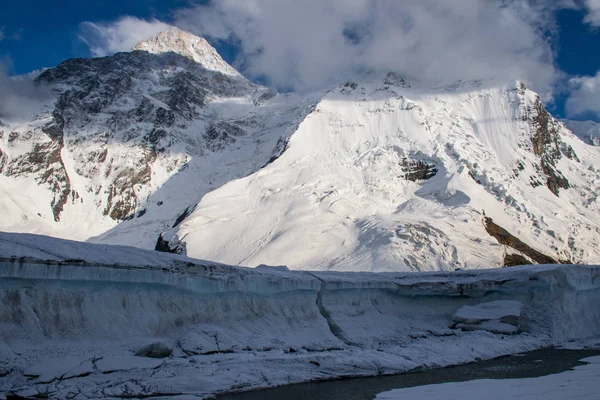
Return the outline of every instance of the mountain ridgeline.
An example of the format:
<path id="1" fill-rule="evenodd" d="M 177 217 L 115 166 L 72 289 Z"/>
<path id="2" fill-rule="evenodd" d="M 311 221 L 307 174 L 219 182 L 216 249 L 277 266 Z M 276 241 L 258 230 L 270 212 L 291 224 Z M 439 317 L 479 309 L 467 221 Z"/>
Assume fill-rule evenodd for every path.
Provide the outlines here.
<path id="1" fill-rule="evenodd" d="M 150 248 L 233 264 L 284 264 L 296 269 L 397 271 L 402 270 L 446 270 L 494 267 L 513 264 L 557 262 L 596 263 L 600 258 L 595 250 L 599 244 L 600 149 L 582 141 L 548 113 L 539 97 L 519 82 L 474 81 L 443 85 L 408 82 L 396 73 L 365 76 L 363 80 L 344 83 L 323 94 L 282 94 L 253 83 L 227 64 L 205 40 L 173 28 L 137 45 L 133 51 L 102 58 L 68 60 L 36 77 L 36 84 L 48 88 L 54 95 L 25 120 L 0 120 L 0 208 L 5 216 L 0 222 L 0 230 L 41 233 L 73 239 Z"/>

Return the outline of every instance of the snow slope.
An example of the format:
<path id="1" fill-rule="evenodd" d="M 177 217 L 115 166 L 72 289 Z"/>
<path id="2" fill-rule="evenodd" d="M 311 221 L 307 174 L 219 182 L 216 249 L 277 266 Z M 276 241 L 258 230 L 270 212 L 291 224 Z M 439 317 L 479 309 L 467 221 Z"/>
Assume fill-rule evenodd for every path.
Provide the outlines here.
<path id="1" fill-rule="evenodd" d="M 600 300 L 600 266 L 543 266 L 475 271 L 423 273 L 381 273 L 291 272 L 279 267 L 239 268 L 127 247 L 86 244 L 33 235 L 0 233 L 0 359 L 0 396 L 14 393 L 24 397 L 45 394 L 51 398 L 98 398 L 193 395 L 200 398 L 225 391 L 250 389 L 317 379 L 396 373 L 420 367 L 444 366 L 528 350 L 600 335 L 600 312 L 596 306 Z M 461 307 L 499 300 L 519 301 L 523 306 L 519 334 L 507 335 L 450 329 L 451 316 Z M 149 344 L 166 351 L 160 359 L 135 356 Z"/>
<path id="2" fill-rule="evenodd" d="M 492 221 L 530 247 L 554 260 L 567 260 L 577 263 L 597 263 L 600 256 L 596 249 L 600 242 L 600 205 L 598 201 L 600 153 L 597 148 L 587 146 L 545 111 L 538 96 L 520 83 L 468 82 L 437 88 L 409 84 L 392 73 L 381 80 L 363 84 L 349 82 L 328 93 L 299 126 L 289 142 L 289 147 L 278 160 L 245 178 L 235 180 L 204 196 L 192 214 L 180 225 L 162 235 L 174 248 L 180 243 L 185 244 L 188 255 L 239 265 L 284 264 L 293 269 L 359 271 L 444 270 L 486 268 L 505 265 L 508 255 L 521 256 L 520 263 L 535 261 L 529 255 L 499 243 L 490 233 Z"/>

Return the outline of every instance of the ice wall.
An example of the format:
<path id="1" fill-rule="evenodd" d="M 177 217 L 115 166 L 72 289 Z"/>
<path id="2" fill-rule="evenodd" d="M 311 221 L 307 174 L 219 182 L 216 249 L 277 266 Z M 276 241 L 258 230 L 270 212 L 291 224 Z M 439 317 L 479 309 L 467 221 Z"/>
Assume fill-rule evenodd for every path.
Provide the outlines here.
<path id="1" fill-rule="evenodd" d="M 442 366 L 472 361 L 600 335 L 600 266 L 543 266 L 445 273 L 398 274 L 289 272 L 282 268 L 246 269 L 126 248 L 90 245 L 28 235 L 16 237 L 0 234 L 0 360 L 0 393 L 47 393 L 50 397 L 99 398 L 124 395 L 153 396 L 161 393 L 208 394 L 224 391 L 257 388 L 314 379 L 402 372 L 418 367 Z M 520 334 L 501 335 L 483 331 L 469 332 L 448 328 L 453 312 L 465 305 L 474 305 L 495 300 L 517 300 L 523 304 Z M 147 343 L 162 341 L 171 353 L 166 359 L 154 361 L 132 355 Z M 72 260 L 76 252 L 87 255 L 85 259 Z M 74 370 L 62 370 L 75 361 Z M 121 263 L 105 264 L 118 259 Z"/>
<path id="2" fill-rule="evenodd" d="M 349 343 L 357 343 L 375 349 L 382 349 L 391 344 L 407 344 L 419 337 L 452 335 L 452 331 L 447 328 L 453 313 L 464 305 L 472 305 L 497 300 L 517 300 L 523 304 L 522 330 L 525 334 L 548 338 L 549 343 L 556 344 L 600 335 L 600 266 L 553 266 L 521 267 L 471 272 L 409 274 L 356 274 L 314 273 L 322 282 L 322 303 Z M 364 330 L 364 326 L 377 327 Z"/>

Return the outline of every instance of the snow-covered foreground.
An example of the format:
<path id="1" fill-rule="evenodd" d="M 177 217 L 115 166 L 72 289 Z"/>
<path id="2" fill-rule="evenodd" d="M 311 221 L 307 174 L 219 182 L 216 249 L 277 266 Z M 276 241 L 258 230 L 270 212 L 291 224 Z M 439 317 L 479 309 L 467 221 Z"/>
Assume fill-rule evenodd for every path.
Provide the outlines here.
<path id="1" fill-rule="evenodd" d="M 409 399 L 422 400 L 433 399 L 437 400 L 469 398 L 475 397 L 490 400 L 518 399 L 527 400 L 553 400 L 576 399 L 597 399 L 599 394 L 598 385 L 600 378 L 600 356 L 581 360 L 589 364 L 582 366 L 576 367 L 575 370 L 542 377 L 526 379 L 494 380 L 481 380 L 414 387 L 414 388 L 399 389 L 383 393 L 377 396 L 375 400 L 392 400 Z"/>
<path id="2" fill-rule="evenodd" d="M 283 268 L 263 267 L 256 269 L 238 268 L 178 256 L 125 247 L 92 245 L 33 235 L 0 233 L 0 360 L 0 392 L 5 396 L 12 392 L 24 396 L 47 394 L 52 398 L 100 398 L 142 396 L 176 396 L 205 397 L 215 393 L 273 386 L 310 380 L 397 373 L 420 367 L 444 366 L 503 355 L 600 335 L 600 266 L 543 266 L 445 273 L 327 273 L 289 272 Z M 520 313 L 519 330 L 515 335 L 495 334 L 487 330 L 450 329 L 452 316 L 471 323 L 492 303 L 511 310 L 504 314 L 494 307 L 489 319 L 513 323 L 512 314 Z"/>

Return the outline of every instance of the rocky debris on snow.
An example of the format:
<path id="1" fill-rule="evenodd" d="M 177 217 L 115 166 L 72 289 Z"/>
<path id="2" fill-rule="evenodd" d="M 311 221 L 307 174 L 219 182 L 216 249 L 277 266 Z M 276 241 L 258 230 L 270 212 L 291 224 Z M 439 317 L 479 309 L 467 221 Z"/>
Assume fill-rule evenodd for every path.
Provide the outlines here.
<path id="1" fill-rule="evenodd" d="M 504 257 L 503 264 L 504 267 L 509 267 L 527 265 L 531 265 L 532 263 L 529 259 L 524 256 L 520 254 L 511 254 L 507 253 Z"/>
<path id="2" fill-rule="evenodd" d="M 564 144 L 559 133 L 560 127 L 560 123 L 548 113 L 539 97 L 537 97 L 530 117 L 530 121 L 533 131 L 532 141 L 534 154 L 540 158 L 540 163 L 541 171 L 546 177 L 547 188 L 558 197 L 561 189 L 568 189 L 572 186 L 557 166 L 557 162 L 562 158 L 564 149 L 564 155 L 572 159 L 577 157 L 572 148 Z"/>
<path id="3" fill-rule="evenodd" d="M 499 300 L 472 306 L 466 305 L 457 310 L 453 316 L 449 327 L 452 329 L 473 330 L 485 330 L 493 333 L 504 334 L 513 334 L 518 332 L 520 326 L 522 307 L 522 302 L 510 300 Z"/>
<path id="4" fill-rule="evenodd" d="M 403 168 L 404 172 L 403 178 L 411 181 L 415 182 L 419 180 L 427 180 L 431 178 L 437 174 L 438 170 L 435 166 L 435 164 L 430 163 L 420 160 L 407 159 L 405 158 L 402 163 Z"/>
<path id="5" fill-rule="evenodd" d="M 29 175 L 34 176 L 37 184 L 46 186 L 53 194 L 53 198 L 50 205 L 54 218 L 56 222 L 60 221 L 60 215 L 71 191 L 71 183 L 61 156 L 61 152 L 63 148 L 62 131 L 57 128 L 50 137 L 50 141 L 42 141 L 33 144 L 31 150 L 11 160 L 7 164 L 4 172 L 6 176 L 13 177 L 23 177 Z M 0 166 L 6 162 L 4 157 L 0 153 Z"/>
<path id="6" fill-rule="evenodd" d="M 383 81 L 383 84 L 386 85 L 395 86 L 403 88 L 409 88 L 412 86 L 406 82 L 404 78 L 397 73 L 393 72 L 389 72 L 386 76 Z"/>
<path id="7" fill-rule="evenodd" d="M 203 119 L 202 110 L 215 98 L 249 96 L 260 88 L 247 80 L 225 62 L 205 40 L 174 28 L 136 46 L 136 51 L 100 58 L 67 60 L 56 67 L 45 71 L 36 78 L 36 84 L 47 87 L 57 95 L 56 101 L 33 120 L 24 133 L 14 132 L 6 143 L 15 150 L 16 157 L 6 157 L 0 153 L 0 165 L 7 164 L 3 171 L 8 177 L 25 177 L 31 175 L 39 185 L 45 185 L 54 195 L 51 204 L 54 220 L 58 222 L 71 191 L 73 173 L 89 180 L 88 191 L 95 192 L 104 204 L 103 215 L 119 222 L 133 217 L 143 201 L 142 194 L 150 182 L 152 173 L 159 156 L 165 157 L 169 148 L 180 143 L 202 153 L 204 148 L 221 150 L 233 142 L 236 135 L 245 134 L 238 128 L 214 129 L 205 135 L 205 143 L 193 143 L 181 133 L 189 126 Z M 168 168 L 177 169 L 185 163 L 179 163 Z M 66 169 L 66 164 L 73 167 L 74 171 Z"/>
<path id="8" fill-rule="evenodd" d="M 162 234 L 160 234 L 157 240 L 155 247 L 155 251 L 158 251 L 168 253 L 179 254 L 179 246 L 174 247 L 176 248 L 171 248 L 169 242 L 169 241 L 164 239 Z"/>
<path id="9" fill-rule="evenodd" d="M 157 341 L 146 345 L 141 348 L 134 354 L 139 357 L 158 358 L 164 358 L 169 357 L 172 353 L 172 347 L 165 342 L 161 341 Z"/>
<path id="10" fill-rule="evenodd" d="M 510 247 L 526 255 L 539 264 L 557 264 L 558 261 L 532 248 L 513 235 L 505 229 L 495 223 L 492 218 L 484 217 L 486 231 L 493 237 L 497 239 L 499 243 Z M 507 261 L 515 261 L 514 257 Z"/>

